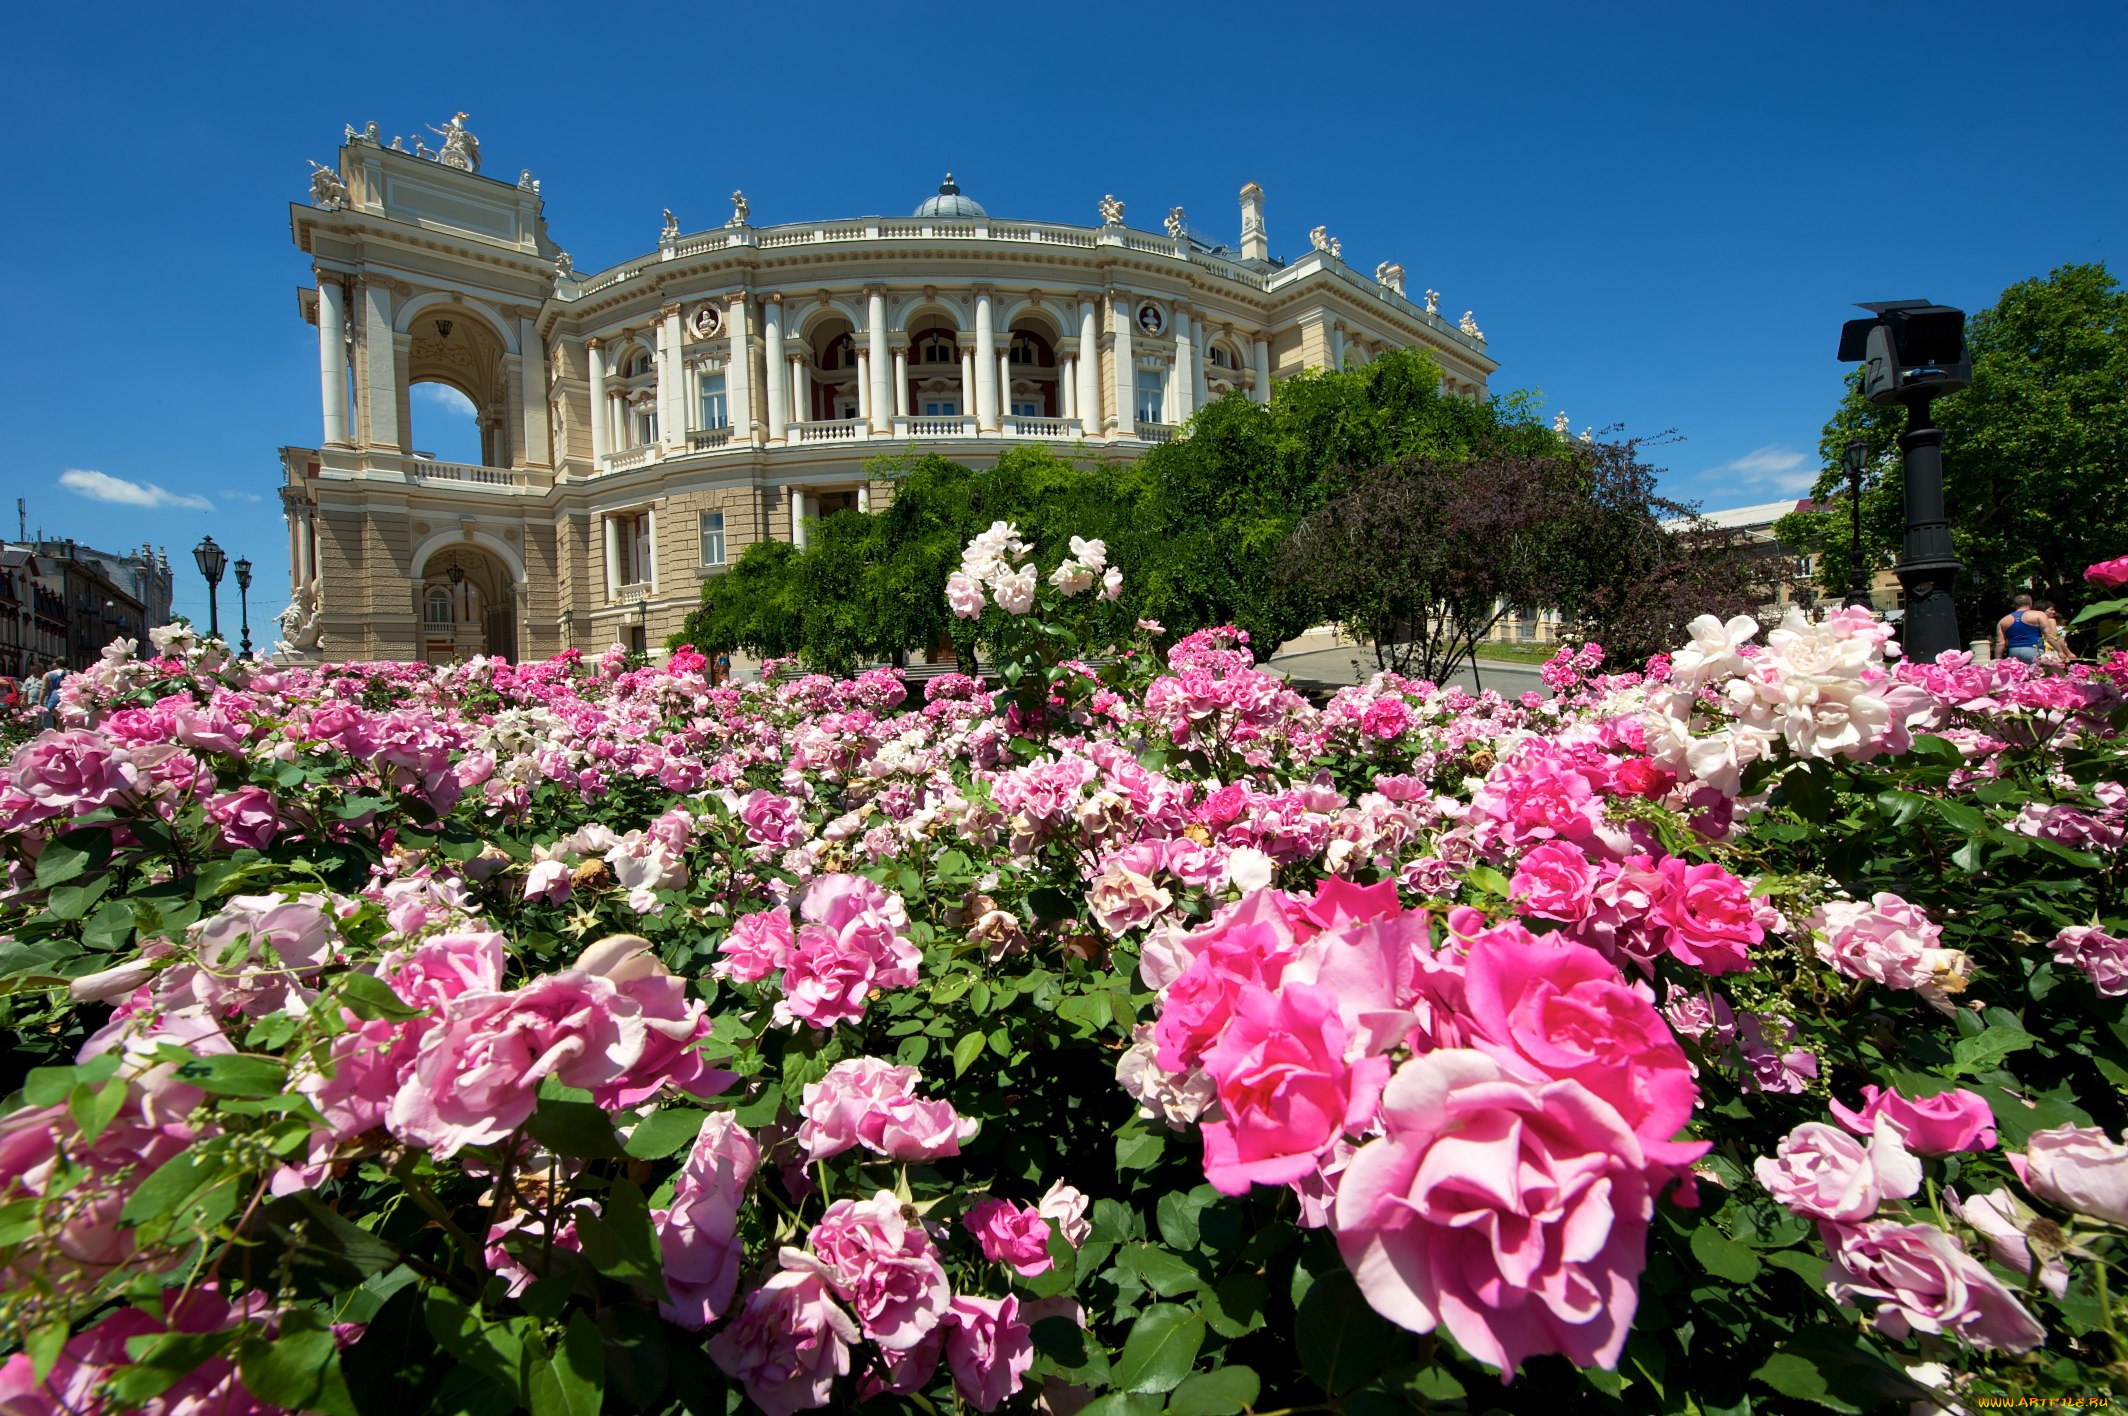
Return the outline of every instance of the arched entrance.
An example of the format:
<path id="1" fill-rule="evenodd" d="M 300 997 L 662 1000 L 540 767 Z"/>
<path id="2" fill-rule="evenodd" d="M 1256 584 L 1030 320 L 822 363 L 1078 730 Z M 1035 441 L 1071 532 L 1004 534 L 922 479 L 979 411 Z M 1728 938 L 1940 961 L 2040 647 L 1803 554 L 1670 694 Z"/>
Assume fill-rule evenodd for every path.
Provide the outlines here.
<path id="1" fill-rule="evenodd" d="M 517 654 L 516 606 L 512 577 L 500 560 L 477 544 L 456 542 L 430 555 L 413 582 L 424 657 L 430 663 L 455 662 L 482 655 L 515 661 Z"/>

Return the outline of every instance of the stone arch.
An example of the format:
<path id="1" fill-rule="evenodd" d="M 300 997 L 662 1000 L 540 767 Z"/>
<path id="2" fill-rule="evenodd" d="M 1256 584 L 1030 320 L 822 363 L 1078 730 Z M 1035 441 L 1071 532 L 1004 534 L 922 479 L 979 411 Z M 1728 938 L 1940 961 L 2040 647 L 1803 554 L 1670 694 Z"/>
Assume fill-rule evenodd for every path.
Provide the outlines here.
<path id="1" fill-rule="evenodd" d="M 809 407 L 800 410 L 801 421 L 832 420 L 856 416 L 852 410 L 862 401 L 858 387 L 857 352 L 867 344 L 855 313 L 836 303 L 824 309 L 816 309 L 802 322 L 800 340 L 811 368 Z"/>
<path id="2" fill-rule="evenodd" d="M 973 301 L 941 292 L 929 294 L 918 292 L 890 305 L 890 322 L 895 329 L 913 331 L 919 327 L 919 322 L 949 325 L 958 331 L 972 331 L 974 326 Z"/>
<path id="3" fill-rule="evenodd" d="M 1022 298 L 1011 305 L 1004 313 L 1004 328 L 1009 331 L 1017 327 L 1026 326 L 1034 329 L 1053 345 L 1057 339 L 1077 334 L 1075 305 L 1067 315 L 1063 306 L 1053 299 L 1046 299 L 1039 306 L 1030 298 Z"/>
<path id="4" fill-rule="evenodd" d="M 511 344 L 477 305 L 438 295 L 408 303 L 399 325 L 407 340 L 404 377 L 410 400 L 415 387 L 429 383 L 454 389 L 471 403 L 479 431 L 479 463 L 504 467 L 512 464 L 514 399 Z"/>
<path id="5" fill-rule="evenodd" d="M 518 650 L 518 590 L 523 582 L 522 563 L 505 542 L 477 531 L 470 540 L 462 532 L 457 536 L 430 536 L 417 551 L 411 586 L 424 658 L 431 662 L 455 661 L 481 655 L 515 660 Z"/>
<path id="6" fill-rule="evenodd" d="M 394 332 L 401 334 L 412 334 L 415 320 L 441 306 L 453 306 L 482 320 L 501 343 L 504 352 L 515 354 L 520 352 L 515 328 L 490 304 L 469 296 L 453 292 L 427 292 L 408 299 L 399 309 L 394 320 Z"/>

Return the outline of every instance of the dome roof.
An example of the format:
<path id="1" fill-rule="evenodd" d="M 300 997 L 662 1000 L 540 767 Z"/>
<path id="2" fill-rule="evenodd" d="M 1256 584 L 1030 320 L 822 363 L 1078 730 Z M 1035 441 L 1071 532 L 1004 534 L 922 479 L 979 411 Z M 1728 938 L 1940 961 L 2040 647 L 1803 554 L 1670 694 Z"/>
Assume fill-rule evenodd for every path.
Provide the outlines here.
<path id="1" fill-rule="evenodd" d="M 938 194 L 928 198 L 917 207 L 913 215 L 917 217 L 942 217 L 950 219 L 973 219 L 984 218 L 988 215 L 982 205 L 963 195 L 949 171 L 940 187 Z"/>

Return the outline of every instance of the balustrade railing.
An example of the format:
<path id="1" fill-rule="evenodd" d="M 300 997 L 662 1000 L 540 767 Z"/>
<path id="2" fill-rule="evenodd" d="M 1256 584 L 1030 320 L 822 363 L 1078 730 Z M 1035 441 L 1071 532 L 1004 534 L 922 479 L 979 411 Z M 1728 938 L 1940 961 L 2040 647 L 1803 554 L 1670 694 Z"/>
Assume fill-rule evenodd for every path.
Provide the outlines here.
<path id="1" fill-rule="evenodd" d="M 732 442 L 733 429 L 727 425 L 719 428 L 690 430 L 689 435 L 690 449 L 696 451 L 712 450 L 725 447 Z"/>
<path id="2" fill-rule="evenodd" d="M 864 440 L 867 435 L 866 422 L 860 419 L 795 422 L 790 425 L 792 440 L 800 444 L 826 443 Z"/>
<path id="3" fill-rule="evenodd" d="M 505 487 L 526 485 L 525 473 L 515 470 L 477 465 L 448 463 L 416 458 L 409 464 L 416 477 L 422 480 L 446 481 Z"/>
<path id="4" fill-rule="evenodd" d="M 654 445 L 645 445 L 640 447 L 608 453 L 605 460 L 605 471 L 618 472 L 648 465 L 657 459 L 659 449 Z"/>
<path id="5" fill-rule="evenodd" d="M 1072 419 L 1011 415 L 1004 419 L 1004 436 L 1037 439 L 1076 439 L 1082 435 L 1080 420 Z"/>
<path id="6" fill-rule="evenodd" d="M 1139 421 L 1135 423 L 1135 432 L 1140 440 L 1152 443 L 1164 443 L 1172 441 L 1176 434 L 1178 425 Z"/>
<path id="7" fill-rule="evenodd" d="M 899 439 L 920 438 L 929 439 L 970 438 L 976 436 L 976 422 L 972 417 L 950 416 L 900 416 L 893 419 L 893 435 Z"/>

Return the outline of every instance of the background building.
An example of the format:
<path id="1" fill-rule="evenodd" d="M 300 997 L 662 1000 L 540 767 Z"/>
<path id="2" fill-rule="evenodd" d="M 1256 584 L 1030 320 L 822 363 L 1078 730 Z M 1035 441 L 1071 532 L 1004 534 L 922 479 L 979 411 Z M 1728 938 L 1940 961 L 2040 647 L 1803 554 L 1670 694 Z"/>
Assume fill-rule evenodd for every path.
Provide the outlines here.
<path id="1" fill-rule="evenodd" d="M 318 328 L 323 419 L 320 445 L 282 449 L 294 600 L 283 619 L 291 645 L 338 659 L 549 655 L 564 647 L 657 646 L 699 601 L 699 585 L 763 537 L 806 543 L 807 522 L 892 495 L 865 467 L 878 454 L 937 451 L 982 466 L 1015 442 L 1041 442 L 1070 457 L 1131 457 L 1173 436 L 1197 406 L 1230 393 L 1261 400 L 1300 369 L 1349 367 L 1395 347 L 1427 348 L 1454 392 L 1482 398 L 1495 365 L 1473 318 L 1443 319 L 1435 295 L 1407 299 L 1403 267 L 1386 262 L 1362 276 L 1320 226 L 1297 259 L 1272 258 L 1259 187 L 1241 188 L 1239 243 L 1217 245 L 1192 231 L 1177 207 L 1156 232 L 1125 225 L 1123 203 L 1103 197 L 1095 226 L 996 219 L 950 178 L 909 215 L 757 226 L 741 193 L 723 227 L 686 234 L 668 212 L 654 249 L 599 273 L 580 273 L 549 237 L 537 182 L 482 177 L 477 140 L 454 118 L 441 153 L 416 155 L 350 128 L 335 168 L 315 171 L 310 204 L 292 207 L 292 234 L 316 273 L 297 307 Z M 412 445 L 410 390 L 427 382 L 454 388 L 477 410 L 482 451 L 479 464 L 440 463 Z"/>
<path id="2" fill-rule="evenodd" d="M 123 555 L 97 550 L 72 541 L 39 539 L 26 543 L 0 543 L 0 673 L 18 677 L 60 663 L 77 670 L 91 665 L 114 638 L 131 637 L 145 644 L 146 629 L 169 621 L 174 584 L 168 559 L 147 546 Z"/>

